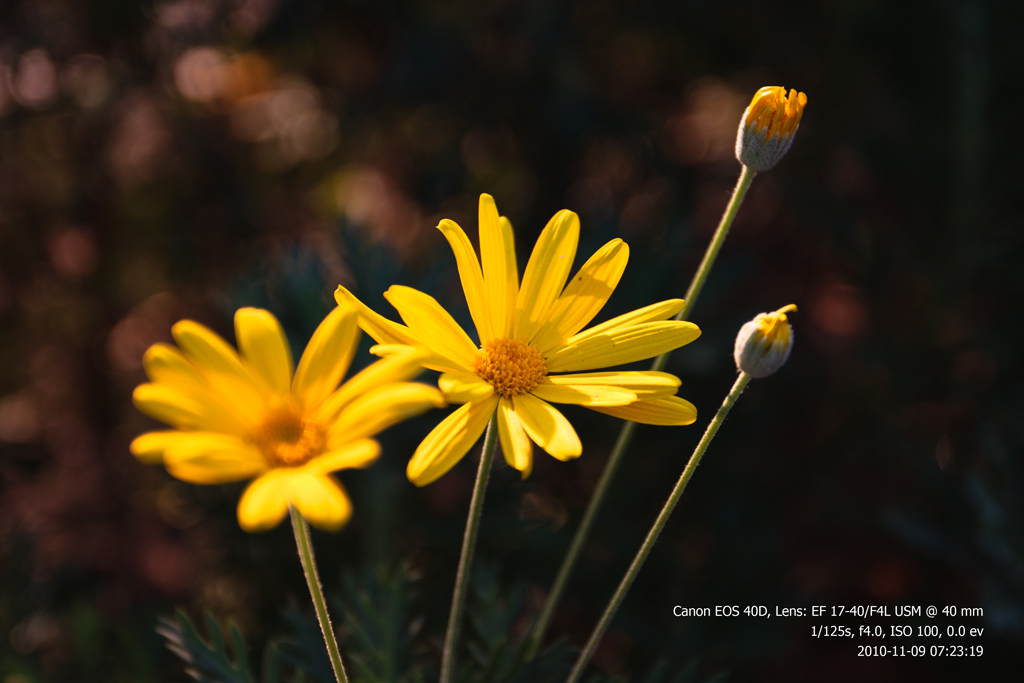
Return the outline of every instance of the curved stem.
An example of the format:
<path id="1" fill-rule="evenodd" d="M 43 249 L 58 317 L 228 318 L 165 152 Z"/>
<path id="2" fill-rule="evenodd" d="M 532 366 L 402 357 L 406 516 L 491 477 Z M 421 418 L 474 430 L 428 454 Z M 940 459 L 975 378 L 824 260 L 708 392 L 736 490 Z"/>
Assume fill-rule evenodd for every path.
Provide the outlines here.
<path id="1" fill-rule="evenodd" d="M 489 422 L 485 436 L 476 480 L 472 495 L 456 579 L 442 656 L 440 683 L 450 683 L 454 675 L 456 656 L 456 648 L 461 628 L 461 622 L 477 535 L 484 501 L 486 487 L 497 442 L 496 412 Z"/>
<path id="2" fill-rule="evenodd" d="M 623 425 L 576 533 L 571 543 L 531 635 L 526 657 L 529 661 L 536 655 L 566 584 L 603 502 L 611 482 L 631 442 L 637 423 L 627 421 Z M 757 172 L 743 166 L 730 200 L 700 264 L 686 292 L 684 308 L 675 316 L 674 320 L 686 320 L 692 310 L 710 272 L 748 189 Z M 668 352 L 657 357 L 652 363 L 651 369 L 657 371 L 663 370 L 670 356 Z"/>
<path id="3" fill-rule="evenodd" d="M 741 372 L 728 395 L 716 414 L 690 458 L 683 472 L 628 570 L 579 656 L 575 665 L 565 683 L 574 683 L 581 676 L 593 653 L 663 529 L 700 461 L 724 420 L 751 378 L 748 374 Z"/>
<path id="4" fill-rule="evenodd" d="M 349 683 L 342 662 L 335 635 L 332 628 L 321 586 L 311 543 L 309 537 L 309 528 L 306 521 L 294 506 L 288 506 L 301 562 L 314 605 L 317 616 L 324 638 L 337 683 Z"/>

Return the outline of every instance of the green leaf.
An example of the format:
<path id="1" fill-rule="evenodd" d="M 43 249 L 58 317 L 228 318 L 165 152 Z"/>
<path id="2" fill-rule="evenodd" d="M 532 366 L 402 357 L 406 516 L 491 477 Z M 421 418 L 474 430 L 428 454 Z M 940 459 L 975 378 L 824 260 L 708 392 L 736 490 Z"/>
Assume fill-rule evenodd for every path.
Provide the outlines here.
<path id="1" fill-rule="evenodd" d="M 345 657 L 352 679 L 361 683 L 409 683 L 422 679 L 421 668 L 413 665 L 412 643 L 417 627 L 409 621 L 409 606 L 413 598 L 411 574 L 407 567 L 401 565 L 394 567 L 380 566 L 344 577 L 342 598 L 335 602 L 349 636 L 344 642 Z"/>
<path id="2" fill-rule="evenodd" d="M 310 683 L 336 683 L 333 671 L 319 624 L 312 612 L 305 614 L 293 603 L 284 614 L 293 636 L 279 640 L 278 646 L 282 660 L 309 677 Z M 298 683 L 301 679 L 294 679 Z"/>
<path id="3" fill-rule="evenodd" d="M 229 655 L 222 630 L 214 618 L 208 613 L 204 614 L 206 629 L 211 641 L 207 642 L 199 633 L 195 625 L 183 610 L 178 610 L 176 619 L 161 618 L 157 631 L 165 640 L 168 648 L 186 664 L 186 673 L 201 683 L 255 683 L 248 669 L 245 641 L 240 630 L 233 623 L 229 623 L 234 659 Z"/>

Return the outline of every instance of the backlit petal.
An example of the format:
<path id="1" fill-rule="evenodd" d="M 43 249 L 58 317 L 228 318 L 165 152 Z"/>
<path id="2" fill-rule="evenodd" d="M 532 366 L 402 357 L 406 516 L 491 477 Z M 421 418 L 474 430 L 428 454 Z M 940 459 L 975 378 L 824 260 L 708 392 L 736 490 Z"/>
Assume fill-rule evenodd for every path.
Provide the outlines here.
<path id="1" fill-rule="evenodd" d="M 614 329 L 610 332 L 567 344 L 546 358 L 547 369 L 552 372 L 572 372 L 620 365 L 653 357 L 687 344 L 700 336 L 700 329 L 692 323 L 677 321 L 663 321 L 647 323 Z"/>
<path id="2" fill-rule="evenodd" d="M 368 438 L 348 443 L 336 450 L 332 450 L 315 458 L 304 466 L 307 470 L 323 474 L 342 469 L 365 468 L 372 464 L 378 459 L 380 452 L 380 445 L 374 440 Z"/>
<path id="3" fill-rule="evenodd" d="M 188 394 L 173 387 L 160 384 L 141 384 L 133 392 L 133 402 L 140 411 L 154 418 L 173 426 L 184 429 L 198 429 L 236 434 L 245 434 L 251 427 L 240 421 L 234 414 L 208 398 L 192 394 Z"/>
<path id="4" fill-rule="evenodd" d="M 177 440 L 190 438 L 192 432 L 177 430 L 168 430 L 144 433 L 133 440 L 129 446 L 129 451 L 142 462 L 149 464 L 158 464 L 162 462 L 164 451 Z"/>
<path id="5" fill-rule="evenodd" d="M 511 399 L 502 398 L 499 402 L 497 416 L 497 421 L 499 432 L 499 438 L 504 456 L 508 464 L 521 472 L 522 479 L 527 478 L 532 471 L 533 461 L 533 445 L 513 408 Z"/>
<path id="6" fill-rule="evenodd" d="M 479 223 L 481 254 L 486 300 L 492 325 L 493 336 L 507 337 L 514 312 L 518 286 L 518 273 L 516 269 L 515 247 L 510 222 L 500 219 L 493 197 L 487 194 L 482 194 L 479 203 Z M 481 345 L 487 340 L 482 338 Z"/>
<path id="7" fill-rule="evenodd" d="M 643 307 L 611 319 L 579 333 L 569 339 L 568 343 L 578 342 L 591 337 L 607 333 L 618 328 L 627 327 L 643 323 L 667 320 L 680 311 L 685 305 L 685 301 L 681 299 L 670 299 Z"/>
<path id="8" fill-rule="evenodd" d="M 636 393 L 627 389 L 613 386 L 589 384 L 572 385 L 541 382 L 529 392 L 535 396 L 548 402 L 582 405 L 586 406 L 605 405 L 626 405 L 637 400 Z"/>
<path id="9" fill-rule="evenodd" d="M 582 451 L 582 445 L 574 429 L 565 417 L 556 409 L 546 402 L 528 394 L 524 394 L 512 398 L 513 407 L 529 437 L 553 457 L 565 461 L 579 456 Z"/>
<path id="10" fill-rule="evenodd" d="M 292 392 L 302 398 L 307 409 L 315 409 L 338 385 L 348 368 L 358 343 L 359 329 L 356 323 L 357 315 L 355 310 L 348 306 L 338 306 L 327 316 L 314 333 L 301 358 L 292 385 Z"/>
<path id="11" fill-rule="evenodd" d="M 262 413 L 262 401 L 254 403 L 247 388 L 237 392 L 231 392 L 238 382 L 209 380 L 175 347 L 159 342 L 150 347 L 143 356 L 143 363 L 147 374 L 155 385 L 171 388 L 183 394 L 202 407 L 200 414 L 207 416 L 216 416 L 215 424 L 208 424 L 206 428 L 239 433 L 251 425 L 253 413 Z M 243 400 L 247 395 L 251 400 L 247 403 Z"/>
<path id="12" fill-rule="evenodd" d="M 467 370 L 471 367 L 477 356 L 477 347 L 451 316 L 433 297 L 412 288 L 394 285 L 385 294 L 385 298 L 395 307 L 419 342 Z"/>
<path id="13" fill-rule="evenodd" d="M 410 481 L 418 486 L 423 486 L 434 481 L 453 467 L 478 440 L 496 409 L 498 402 L 496 395 L 477 403 L 467 403 L 457 409 L 434 428 L 420 444 L 409 463 L 407 469 L 407 475 Z"/>
<path id="14" fill-rule="evenodd" d="M 562 210 L 551 219 L 539 237 L 526 267 L 516 306 L 514 336 L 530 343 L 548 318 L 552 305 L 561 293 L 574 260 L 579 234 L 579 218 L 574 212 Z"/>
<path id="15" fill-rule="evenodd" d="M 181 351 L 170 345 L 162 343 L 158 343 L 149 347 L 143 357 L 143 365 L 147 375 L 153 383 L 157 383 L 172 387 L 190 394 L 197 393 L 203 394 L 210 391 L 210 384 L 195 366 L 191 364 Z"/>
<path id="16" fill-rule="evenodd" d="M 427 355 L 426 349 L 404 346 L 393 346 L 394 352 L 365 368 L 347 381 L 326 399 L 315 411 L 315 417 L 323 423 L 331 423 L 341 409 L 356 398 L 381 385 L 409 380 L 422 372 L 421 362 Z"/>
<path id="17" fill-rule="evenodd" d="M 484 282 L 479 263 L 474 248 L 463 230 L 453 221 L 444 218 L 437 227 L 448 241 L 454 253 L 461 281 L 471 315 L 482 343 L 494 336 L 492 330 L 487 301 L 485 297 Z"/>
<path id="18" fill-rule="evenodd" d="M 678 397 L 671 396 L 660 398 L 642 400 L 626 406 L 608 407 L 591 407 L 595 411 L 623 419 L 646 424 L 667 426 L 686 425 L 693 423 L 697 416 L 696 408 L 689 402 Z"/>
<path id="19" fill-rule="evenodd" d="M 234 318 L 236 338 L 241 353 L 272 390 L 280 395 L 287 395 L 290 389 L 293 367 L 292 355 L 283 330 L 277 319 L 267 311 L 255 308 L 242 308 L 237 311 Z"/>
<path id="20" fill-rule="evenodd" d="M 353 400 L 340 414 L 328 431 L 328 448 L 333 449 L 347 442 L 372 436 L 396 423 L 422 413 L 431 408 L 443 407 L 446 403 L 441 393 L 437 388 L 418 383 L 392 383 L 378 387 Z"/>
<path id="21" fill-rule="evenodd" d="M 507 280 L 506 295 L 508 297 L 507 314 L 504 328 L 505 332 L 503 336 L 509 336 L 514 327 L 520 282 L 516 255 L 513 226 L 507 217 L 501 215 L 499 219 L 501 228 L 503 242 L 505 246 L 505 254 L 506 264 L 505 268 Z"/>
<path id="22" fill-rule="evenodd" d="M 244 405 L 248 411 L 261 410 L 266 404 L 260 380 L 256 379 L 245 366 L 235 350 L 221 337 L 203 325 L 189 320 L 183 320 L 172 326 L 172 334 L 179 347 L 183 350 L 189 359 L 211 383 L 217 385 L 221 393 L 231 396 L 237 404 Z"/>
<path id="23" fill-rule="evenodd" d="M 378 314 L 363 303 L 344 287 L 339 285 L 335 293 L 335 298 L 339 306 L 352 306 L 357 310 L 359 317 L 359 326 L 372 338 L 380 344 L 392 344 L 415 346 L 421 345 L 413 336 L 407 327 L 389 320 Z"/>
<path id="24" fill-rule="evenodd" d="M 566 340 L 587 325 L 605 305 L 618 283 L 627 264 L 629 252 L 628 246 L 620 239 L 614 239 L 598 250 L 569 282 L 564 291 L 555 303 L 544 326 L 534 342 L 538 349 L 544 352 L 557 345 L 564 344 Z"/>
<path id="25" fill-rule="evenodd" d="M 678 377 L 669 373 L 654 371 L 612 371 L 608 372 L 580 373 L 561 375 L 549 375 L 545 378 L 545 382 L 558 385 L 569 385 L 573 386 L 584 385 L 614 386 L 630 390 L 642 399 L 674 395 L 681 383 Z"/>
<path id="26" fill-rule="evenodd" d="M 347 523 L 352 514 L 352 507 L 349 498 L 339 482 L 329 475 L 316 474 L 300 468 L 287 479 L 289 500 L 309 523 L 318 528 L 329 531 L 337 531 Z"/>
<path id="27" fill-rule="evenodd" d="M 277 526 L 288 512 L 288 479 L 291 471 L 284 469 L 274 469 L 253 481 L 247 488 L 240 499 L 236 514 L 240 525 L 247 532 L 265 531 Z"/>
<path id="28" fill-rule="evenodd" d="M 450 403 L 459 404 L 474 401 L 479 401 L 489 397 L 494 391 L 493 386 L 473 373 L 444 373 L 439 378 L 438 385 L 445 397 Z"/>
<path id="29" fill-rule="evenodd" d="M 173 476 L 184 481 L 200 484 L 226 483 L 255 477 L 267 470 L 268 466 L 260 451 L 238 437 L 206 432 L 191 432 L 189 438 L 175 440 L 164 452 L 164 463 L 168 472 Z"/>

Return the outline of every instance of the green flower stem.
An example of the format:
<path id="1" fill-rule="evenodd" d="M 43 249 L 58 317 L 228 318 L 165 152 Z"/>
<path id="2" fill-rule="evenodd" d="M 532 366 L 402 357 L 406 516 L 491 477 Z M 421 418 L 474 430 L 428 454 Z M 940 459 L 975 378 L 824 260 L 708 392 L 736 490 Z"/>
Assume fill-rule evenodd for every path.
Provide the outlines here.
<path id="1" fill-rule="evenodd" d="M 476 480 L 472 495 L 452 600 L 449 619 L 443 648 L 440 683 L 450 683 L 454 675 L 456 659 L 456 651 L 469 581 L 470 572 L 486 489 L 497 441 L 497 412 L 489 422 L 485 436 Z"/>
<path id="2" fill-rule="evenodd" d="M 626 421 L 623 425 L 576 533 L 571 543 L 531 635 L 526 655 L 527 660 L 532 660 L 539 648 L 564 589 L 605 497 L 611 482 L 631 442 L 638 423 Z M 673 318 L 678 321 L 687 319 L 702 289 L 756 172 L 743 166 L 732 195 L 711 242 L 686 292 L 684 308 Z M 653 362 L 651 370 L 662 371 L 667 363 L 670 353 L 659 355 Z"/>
<path id="3" fill-rule="evenodd" d="M 662 531 L 705 452 L 731 409 L 750 380 L 752 376 L 741 372 L 725 400 L 706 430 L 664 506 L 590 637 L 580 654 L 572 671 L 565 683 L 573 683 L 580 678 L 592 655 Z"/>
<path id="4" fill-rule="evenodd" d="M 349 683 L 343 666 L 336 638 L 331 625 L 319 578 L 314 555 L 309 537 L 309 528 L 306 521 L 294 506 L 288 506 L 301 562 L 324 638 L 336 679 L 340 683 Z"/>
<path id="5" fill-rule="evenodd" d="M 713 237 L 698 268 L 686 292 L 684 308 L 675 316 L 674 320 L 687 320 L 701 292 L 715 261 L 748 190 L 757 173 L 742 165 L 742 170 L 733 191 L 732 195 Z M 660 356 L 655 362 L 656 366 L 660 361 L 660 366 L 654 369 L 661 369 L 667 361 L 667 353 Z"/>

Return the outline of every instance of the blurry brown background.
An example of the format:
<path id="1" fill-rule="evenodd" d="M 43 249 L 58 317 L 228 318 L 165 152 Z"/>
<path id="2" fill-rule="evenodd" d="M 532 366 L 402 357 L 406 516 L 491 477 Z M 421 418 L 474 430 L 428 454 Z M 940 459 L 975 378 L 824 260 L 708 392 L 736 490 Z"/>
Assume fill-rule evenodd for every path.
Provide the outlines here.
<path id="1" fill-rule="evenodd" d="M 745 681 L 999 680 L 1024 636 L 1024 386 L 1021 382 L 1021 257 L 1019 109 L 1009 101 L 1023 84 L 1020 8 L 987 0 L 787 2 L 522 2 L 262 0 L 5 0 L 0 10 L 0 674 L 2 682 L 185 680 L 152 628 L 178 604 L 237 620 L 256 643 L 280 631 L 283 606 L 306 599 L 288 528 L 247 537 L 233 519 L 240 486 L 194 487 L 134 461 L 126 450 L 131 437 L 155 426 L 130 406 L 143 351 L 182 317 L 196 318 L 229 336 L 234 308 L 256 304 L 277 314 L 300 350 L 343 283 L 387 315 L 381 292 L 394 282 L 424 288 L 468 322 L 450 250 L 433 226 L 451 217 L 475 235 L 477 196 L 490 191 L 517 228 L 520 263 L 549 216 L 566 207 L 582 216 L 581 259 L 616 235 L 631 244 L 631 266 L 601 318 L 683 292 L 739 174 L 732 148 L 739 115 L 758 86 L 776 84 L 806 91 L 809 102 L 794 147 L 776 170 L 757 178 L 693 317 L 705 334 L 671 361 L 702 417 L 690 428 L 641 428 L 553 627 L 581 645 L 708 420 L 733 381 L 732 340 L 743 321 L 794 302 L 795 351 L 782 372 L 749 388 L 706 458 L 597 656 L 597 669 L 638 680 L 658 658 Z M 474 469 L 472 457 L 433 486 L 418 491 L 402 477 L 405 460 L 440 412 L 388 432 L 381 465 L 343 477 L 356 502 L 356 518 L 342 534 L 315 536 L 329 589 L 344 571 L 405 559 L 422 577 L 418 607 L 428 633 L 441 633 Z M 552 578 L 620 425 L 581 409 L 569 414 L 584 441 L 584 457 L 566 466 L 541 454 L 528 482 L 499 466 L 485 512 L 479 555 L 508 584 L 525 581 L 531 618 Z M 809 620 L 673 619 L 673 605 L 933 604 L 984 607 L 985 618 L 956 621 L 986 629 L 981 660 L 857 658 L 852 643 L 812 640 Z"/>

